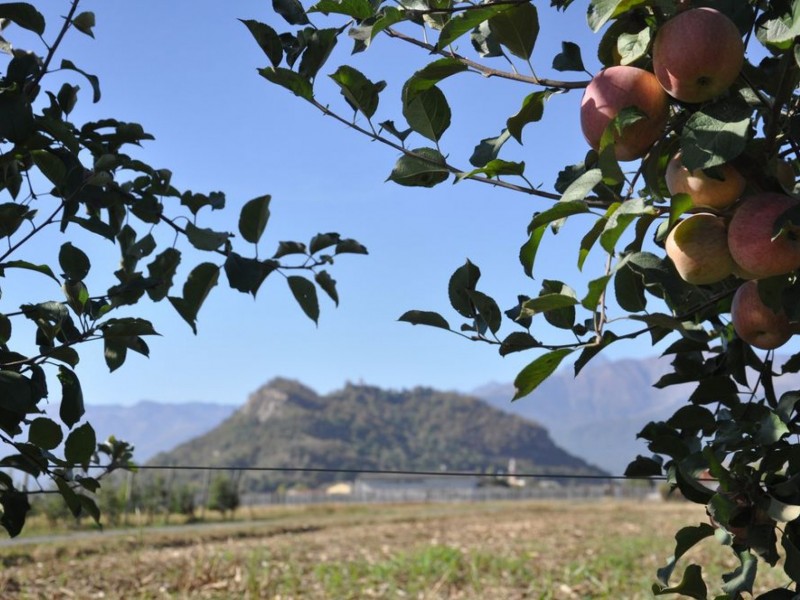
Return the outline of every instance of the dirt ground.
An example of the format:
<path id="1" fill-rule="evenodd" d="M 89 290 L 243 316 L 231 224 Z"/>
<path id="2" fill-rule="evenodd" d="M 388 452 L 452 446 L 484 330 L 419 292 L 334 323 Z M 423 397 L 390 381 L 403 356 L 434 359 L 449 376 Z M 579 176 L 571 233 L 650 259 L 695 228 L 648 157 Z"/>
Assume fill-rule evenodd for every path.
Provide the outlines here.
<path id="1" fill-rule="evenodd" d="M 4 567 L 0 579 L 1 599 L 126 598 L 424 598 L 514 599 L 651 598 L 655 572 L 673 551 L 675 530 L 704 521 L 703 507 L 683 503 L 636 502 L 505 503 L 346 506 L 314 507 L 276 510 L 257 522 L 233 523 L 228 527 L 155 532 L 145 529 L 119 536 L 110 531 L 99 538 L 24 545 L 0 550 Z M 737 565 L 728 551 L 713 540 L 704 541 L 694 558 L 701 564 L 714 563 L 715 577 Z M 782 580 L 779 568 L 771 582 Z"/>

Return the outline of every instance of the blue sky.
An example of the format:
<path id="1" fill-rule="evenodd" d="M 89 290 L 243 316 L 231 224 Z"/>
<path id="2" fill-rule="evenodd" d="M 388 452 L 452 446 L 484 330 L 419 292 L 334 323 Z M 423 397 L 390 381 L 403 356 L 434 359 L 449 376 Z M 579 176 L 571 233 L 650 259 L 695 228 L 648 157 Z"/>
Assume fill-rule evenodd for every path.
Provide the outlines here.
<path id="1" fill-rule="evenodd" d="M 256 300 L 219 286 L 201 310 L 196 337 L 167 303 L 148 307 L 141 315 L 152 319 L 163 337 L 150 339 L 151 359 L 132 354 L 123 369 L 108 375 L 100 345 L 85 349 L 78 370 L 89 403 L 132 403 L 138 400 L 243 402 L 249 392 L 276 375 L 297 378 L 323 393 L 355 380 L 395 388 L 425 385 L 466 391 L 489 381 L 508 381 L 535 356 L 529 353 L 501 358 L 493 348 L 440 331 L 396 322 L 409 308 L 437 310 L 456 323 L 447 301 L 448 276 L 468 257 L 483 270 L 480 288 L 510 309 L 518 293 L 538 294 L 542 278 L 564 279 L 583 293 L 587 279 L 601 275 L 602 255 L 598 251 L 584 268 L 590 277 L 577 271 L 577 241 L 593 223 L 590 219 L 578 220 L 550 239 L 538 262 L 535 281 L 526 278 L 516 258 L 532 213 L 549 205 L 545 201 L 471 182 L 447 183 L 433 189 L 406 188 L 384 182 L 398 156 L 394 150 L 366 140 L 256 74 L 268 62 L 238 18 L 254 18 L 284 28 L 265 1 L 83 1 L 81 8 L 96 13 L 95 41 L 72 31 L 60 55 L 100 78 L 104 99 L 92 106 L 85 81 L 74 117 L 77 122 L 108 116 L 141 123 L 157 139 L 145 145 L 138 155 L 157 167 L 170 168 L 178 188 L 226 191 L 228 209 L 208 216 L 199 224 L 235 231 L 240 207 L 248 199 L 267 192 L 273 196 L 271 221 L 261 245 L 261 256 L 271 254 L 282 239 L 307 240 L 318 232 L 335 231 L 368 245 L 370 256 L 343 256 L 331 271 L 339 286 L 340 308 L 321 297 L 322 313 L 318 328 L 302 314 L 281 277 L 270 277 Z M 479 139 L 497 135 L 533 87 L 463 74 L 442 85 L 453 107 L 453 125 L 441 142 L 453 163 L 467 167 L 467 159 Z M 526 160 L 529 179 L 549 190 L 560 167 L 581 161 L 587 149 L 578 124 L 579 92 L 550 99 L 543 122 L 526 127 L 523 147 L 509 141 L 507 159 Z M 388 80 L 377 116 L 401 121 L 399 94 L 404 79 L 433 58 L 390 39 L 378 39 L 370 50 L 348 62 L 373 79 Z M 588 30 L 581 5 L 560 13 L 541 7 L 542 29 L 533 60 L 540 76 L 585 79 L 580 73 L 558 74 L 549 68 L 564 39 L 581 43 L 587 68 L 597 70 L 594 54 L 598 38 Z M 88 241 L 81 247 L 97 256 L 95 271 L 100 289 L 102 261 L 112 270 L 110 243 Z M 608 356 L 638 356 L 655 353 L 645 341 L 618 344 Z M 67 2 L 48 2 L 48 40 L 57 32 L 56 14 L 66 14 Z M 341 108 L 344 104 L 331 83 L 319 82 L 318 98 Z M 349 49 L 340 45 L 323 74 L 348 58 Z M 45 259 L 52 248 L 41 244 L 35 251 Z M 549 340 L 556 332 L 535 330 L 533 334 Z M 5 31 L 12 43 L 17 31 Z M 65 240 L 54 237 L 55 250 Z"/>

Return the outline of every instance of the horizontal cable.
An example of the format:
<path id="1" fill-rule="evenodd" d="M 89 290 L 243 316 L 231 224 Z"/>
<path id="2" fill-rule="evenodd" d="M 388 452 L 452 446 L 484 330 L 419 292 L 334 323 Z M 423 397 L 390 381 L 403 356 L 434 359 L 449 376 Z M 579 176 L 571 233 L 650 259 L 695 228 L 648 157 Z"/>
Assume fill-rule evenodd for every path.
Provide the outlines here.
<path id="1" fill-rule="evenodd" d="M 171 465 L 141 465 L 136 467 L 137 470 L 189 470 L 212 471 L 255 472 L 288 472 L 311 473 L 366 474 L 430 476 L 471 477 L 512 477 L 530 479 L 569 479 L 592 480 L 633 480 L 666 481 L 666 476 L 636 476 L 614 475 L 575 474 L 559 473 L 511 473 L 495 474 L 467 471 L 436 471 L 414 470 L 397 470 L 341 468 L 303 467 L 251 467 Z M 90 468 L 101 469 L 107 469 L 109 465 L 90 465 Z"/>

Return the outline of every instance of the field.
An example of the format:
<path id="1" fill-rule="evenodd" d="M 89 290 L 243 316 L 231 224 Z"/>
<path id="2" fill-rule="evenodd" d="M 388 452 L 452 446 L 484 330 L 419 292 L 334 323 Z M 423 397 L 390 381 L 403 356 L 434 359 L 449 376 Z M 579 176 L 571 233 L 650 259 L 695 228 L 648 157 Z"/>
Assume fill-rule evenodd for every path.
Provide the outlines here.
<path id="1" fill-rule="evenodd" d="M 0 548 L 0 598 L 7 599 L 173 598 L 328 599 L 395 598 L 433 599 L 444 598 L 503 600 L 519 599 L 651 598 L 655 571 L 673 551 L 676 528 L 705 521 L 704 508 L 684 503 L 591 501 L 389 505 L 341 505 L 269 508 L 260 511 L 256 521 L 222 524 L 133 530 Z M 715 587 L 720 574 L 734 568 L 729 551 L 710 538 L 687 557 L 713 566 L 706 580 Z M 763 585 L 776 586 L 786 582 L 781 570 L 762 566 Z"/>

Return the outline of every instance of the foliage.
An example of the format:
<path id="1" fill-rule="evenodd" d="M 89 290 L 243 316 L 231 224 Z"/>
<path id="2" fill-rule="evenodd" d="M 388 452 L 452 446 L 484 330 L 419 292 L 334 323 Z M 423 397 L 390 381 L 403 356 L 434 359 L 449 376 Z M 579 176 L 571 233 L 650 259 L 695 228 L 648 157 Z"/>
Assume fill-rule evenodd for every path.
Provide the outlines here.
<path id="1" fill-rule="evenodd" d="M 208 508 L 212 510 L 216 510 L 225 515 L 232 513 L 240 506 L 240 498 L 238 488 L 238 481 L 230 477 L 223 475 L 219 475 L 212 480 L 209 491 Z"/>
<path id="2" fill-rule="evenodd" d="M 94 36 L 95 14 L 79 10 L 79 0 L 64 2 L 65 14 L 51 31 L 44 16 L 31 3 L 0 3 L 0 50 L 8 56 L 0 83 L 0 230 L 4 248 L 0 253 L 0 275 L 6 279 L 5 289 L 26 290 L 22 306 L 0 308 L 0 439 L 10 450 L 0 461 L 0 523 L 12 537 L 21 531 L 31 505 L 21 477 L 48 478 L 73 515 L 100 519 L 96 496 L 102 477 L 118 468 L 131 468 L 132 446 L 117 439 L 97 440 L 92 426 L 84 418 L 84 400 L 77 369 L 85 342 L 98 341 L 111 372 L 121 367 L 130 351 L 149 356 L 147 336 L 158 335 L 155 325 L 136 314 L 139 303 L 167 301 L 196 333 L 198 314 L 209 293 L 224 276 L 231 288 L 255 296 L 268 276 L 283 276 L 303 312 L 316 322 L 319 314 L 318 287 L 337 303 L 336 283 L 327 270 L 339 254 L 367 252 L 360 243 L 331 232 L 315 235 L 308 244 L 283 240 L 270 258 L 259 258 L 259 249 L 270 218 L 270 195 L 262 195 L 242 205 L 237 232 L 215 231 L 212 212 L 224 209 L 227 197 L 221 192 L 201 193 L 174 188 L 170 170 L 149 165 L 133 152 L 152 137 L 139 123 L 127 123 L 111 117 L 80 123 L 71 120 L 77 102 L 100 102 L 102 92 L 98 78 L 59 54 L 65 34 Z M 54 389 L 59 401 L 59 421 L 42 415 L 41 405 Z M 104 270 L 109 242 L 119 250 L 119 266 Z M 38 39 L 42 50 L 25 50 L 12 45 L 16 39 Z M 37 286 L 24 276 L 39 278 Z"/>
<path id="3" fill-rule="evenodd" d="M 552 61 L 553 68 L 571 75 L 563 82 L 537 76 L 534 64 L 539 9 L 527 0 L 489 0 L 481 3 L 429 0 L 403 0 L 396 4 L 355 0 L 322 0 L 305 8 L 295 0 L 274 0 L 273 9 L 289 26 L 280 31 L 253 19 L 244 22 L 269 60 L 260 75 L 353 130 L 402 154 L 387 177 L 399 185 L 425 187 L 470 180 L 524 193 L 552 203 L 535 213 L 521 240 L 519 259 L 531 278 L 548 235 L 557 233 L 566 220 L 586 222 L 585 233 L 576 252 L 577 267 L 582 270 L 590 253 L 606 253 L 606 265 L 581 292 L 561 281 L 543 280 L 537 298 L 521 294 L 505 312 L 479 285 L 481 270 L 469 260 L 452 274 L 447 288 L 456 321 L 429 310 L 409 310 L 399 320 L 435 327 L 497 347 L 501 355 L 528 351 L 536 356 L 516 377 L 516 399 L 528 395 L 569 357 L 576 373 L 607 346 L 642 336 L 664 345 L 674 367 L 655 386 L 695 383 L 695 390 L 671 419 L 646 425 L 641 432 L 654 456 L 638 457 L 627 471 L 632 477 L 665 474 L 687 499 L 706 505 L 718 539 L 729 546 L 740 566 L 723 577 L 724 598 L 738 598 L 752 590 L 759 564 L 777 565 L 782 548 L 785 572 L 797 585 L 800 575 L 800 448 L 790 437 L 800 432 L 799 393 L 774 394 L 773 377 L 800 369 L 800 354 L 777 366 L 774 351 L 758 352 L 735 333 L 730 317 L 731 298 L 742 281 L 733 275 L 716 284 L 692 285 L 682 280 L 662 248 L 668 230 L 689 207 L 682 193 L 670 198 L 665 181 L 666 162 L 680 149 L 687 169 L 704 169 L 713 179 L 716 167 L 729 162 L 747 178 L 749 192 L 787 192 L 775 177 L 784 159 L 796 174 L 800 149 L 798 106 L 800 12 L 795 1 L 762 3 L 734 0 L 712 4 L 734 21 L 746 43 L 747 60 L 737 81 L 720 97 L 697 105 L 672 101 L 668 126 L 644 158 L 623 170 L 614 153 L 615 129 L 623 130 L 642 116 L 623 110 L 609 126 L 599 145 L 562 170 L 550 191 L 532 185 L 526 177 L 526 164 L 501 158 L 507 142 L 522 143 L 524 129 L 546 118 L 547 107 L 560 96 L 586 87 L 581 47 L 569 41 Z M 453 119 L 444 81 L 476 73 L 521 83 L 519 112 L 507 116 L 505 129 L 477 142 L 468 167 L 455 165 L 442 143 Z M 599 36 L 597 56 L 604 67 L 622 63 L 652 70 L 652 41 L 667 19 L 699 2 L 590 0 L 587 23 Z M 368 76 L 349 64 L 326 65 L 338 42 L 351 44 L 353 55 L 367 51 L 378 36 L 404 50 L 431 54 L 433 59 L 398 86 L 401 121 L 386 106 L 388 70 Z M 670 577 L 677 561 L 690 547 L 713 534 L 708 524 L 679 531 L 674 561 L 659 571 L 654 594 L 678 593 L 704 599 L 708 593 L 700 565 L 689 565 L 678 583 Z M 760 298 L 774 310 L 782 308 L 792 321 L 798 321 L 800 284 L 795 271 L 759 281 Z M 789 211 L 774 225 L 774 238 L 796 236 L 796 215 Z M 325 70 L 341 92 L 342 99 L 317 97 Z M 575 341 L 555 345 L 543 340 L 560 330 L 571 333 Z M 571 0 L 553 0 L 554 10 L 573 11 Z M 791 591 L 776 589 L 764 598 L 794 597 Z M 701 482 L 702 475 L 717 481 L 711 488 Z"/>

